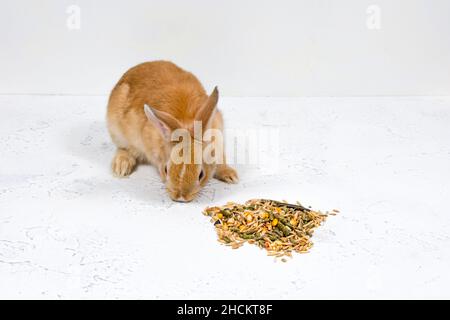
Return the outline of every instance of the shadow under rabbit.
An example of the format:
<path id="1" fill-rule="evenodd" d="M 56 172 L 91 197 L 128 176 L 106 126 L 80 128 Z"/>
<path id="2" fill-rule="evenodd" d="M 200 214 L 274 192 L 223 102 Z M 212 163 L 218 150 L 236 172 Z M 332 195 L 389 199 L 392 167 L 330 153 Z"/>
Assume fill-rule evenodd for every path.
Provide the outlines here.
<path id="1" fill-rule="evenodd" d="M 84 122 L 67 130 L 64 134 L 66 150 L 74 157 L 85 160 L 94 165 L 94 168 L 103 168 L 101 175 L 107 171 L 111 175 L 111 179 L 104 179 L 96 182 L 90 183 L 90 192 L 97 193 L 102 196 L 110 196 L 119 191 L 125 193 L 131 198 L 140 201 L 145 201 L 152 205 L 163 206 L 167 207 L 172 202 L 168 196 L 163 183 L 154 167 L 148 164 L 140 163 L 129 177 L 123 178 L 118 178 L 114 177 L 111 171 L 111 164 L 116 148 L 110 138 L 104 121 L 94 121 L 90 122 Z M 205 187 L 200 192 L 197 198 L 193 200 L 193 203 L 209 204 L 212 202 L 224 199 L 229 199 L 239 188 L 214 179 L 211 179 Z M 241 165 L 239 175 L 246 168 Z"/>

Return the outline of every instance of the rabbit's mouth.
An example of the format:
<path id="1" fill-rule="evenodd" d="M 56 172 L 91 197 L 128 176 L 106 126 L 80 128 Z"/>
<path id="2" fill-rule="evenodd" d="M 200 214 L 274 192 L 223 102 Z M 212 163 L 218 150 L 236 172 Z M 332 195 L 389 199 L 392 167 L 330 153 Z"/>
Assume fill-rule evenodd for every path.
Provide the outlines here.
<path id="1" fill-rule="evenodd" d="M 173 201 L 182 203 L 186 203 L 192 201 L 192 199 L 189 200 L 181 197 L 180 197 L 176 199 L 172 199 Z"/>

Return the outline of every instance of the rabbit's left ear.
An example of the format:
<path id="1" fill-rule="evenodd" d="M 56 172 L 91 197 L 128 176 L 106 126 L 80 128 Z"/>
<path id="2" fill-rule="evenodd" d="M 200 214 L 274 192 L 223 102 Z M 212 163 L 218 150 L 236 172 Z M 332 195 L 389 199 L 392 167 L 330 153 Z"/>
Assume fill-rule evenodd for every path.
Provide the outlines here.
<path id="1" fill-rule="evenodd" d="M 217 104 L 218 102 L 219 94 L 217 86 L 216 86 L 204 105 L 199 109 L 195 117 L 197 121 L 201 121 L 203 125 L 203 128 L 206 128 L 216 109 Z"/>
<path id="2" fill-rule="evenodd" d="M 157 126 L 165 138 L 169 140 L 171 132 L 181 127 L 180 122 L 171 115 L 165 112 L 157 110 L 145 104 L 144 109 L 147 118 Z"/>

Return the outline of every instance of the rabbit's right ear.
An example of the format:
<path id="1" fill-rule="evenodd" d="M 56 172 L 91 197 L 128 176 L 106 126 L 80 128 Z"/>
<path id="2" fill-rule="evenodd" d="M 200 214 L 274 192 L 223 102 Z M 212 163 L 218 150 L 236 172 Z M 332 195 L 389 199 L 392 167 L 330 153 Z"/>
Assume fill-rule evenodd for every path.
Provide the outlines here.
<path id="1" fill-rule="evenodd" d="M 200 108 L 195 116 L 197 121 L 201 121 L 203 125 L 204 128 L 206 128 L 216 109 L 219 97 L 219 94 L 217 86 L 216 86 L 204 105 Z"/>
<path id="2" fill-rule="evenodd" d="M 157 110 L 145 104 L 144 106 L 144 110 L 147 117 L 161 132 L 166 139 L 170 139 L 171 132 L 182 127 L 179 121 L 169 114 L 165 112 Z"/>

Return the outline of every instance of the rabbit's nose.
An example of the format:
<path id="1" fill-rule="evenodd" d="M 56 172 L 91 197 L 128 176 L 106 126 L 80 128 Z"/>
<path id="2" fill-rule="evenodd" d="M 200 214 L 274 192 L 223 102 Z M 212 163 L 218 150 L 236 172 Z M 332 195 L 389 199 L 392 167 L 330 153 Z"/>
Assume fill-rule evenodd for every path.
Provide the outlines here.
<path id="1" fill-rule="evenodd" d="M 189 200 L 188 200 L 183 197 L 179 197 L 175 199 L 174 200 L 174 201 L 179 202 L 189 202 Z"/>
<path id="2" fill-rule="evenodd" d="M 172 196 L 172 200 L 178 202 L 188 202 L 190 201 L 185 198 L 187 197 L 184 197 L 180 191 L 175 192 Z"/>

